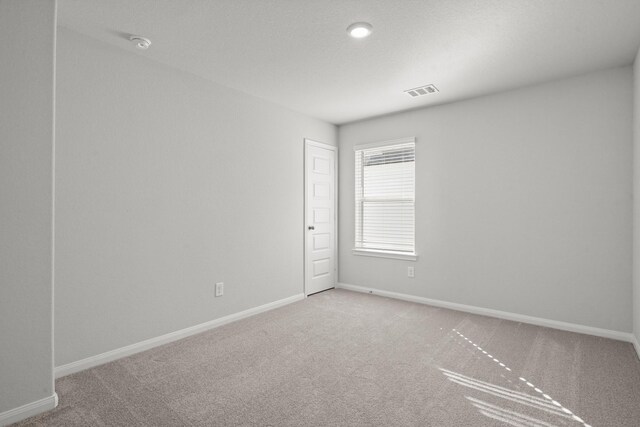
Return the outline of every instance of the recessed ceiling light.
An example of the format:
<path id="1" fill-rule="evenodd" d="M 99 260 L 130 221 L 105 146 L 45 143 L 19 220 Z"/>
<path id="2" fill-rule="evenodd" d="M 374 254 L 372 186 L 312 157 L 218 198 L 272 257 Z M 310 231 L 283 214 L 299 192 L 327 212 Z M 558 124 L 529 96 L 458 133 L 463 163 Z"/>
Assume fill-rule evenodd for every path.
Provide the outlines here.
<path id="1" fill-rule="evenodd" d="M 347 32 L 351 37 L 356 38 L 364 38 L 370 35 L 372 31 L 372 25 L 366 22 L 359 22 L 351 24 L 347 29 Z"/>
<path id="2" fill-rule="evenodd" d="M 133 43 L 134 43 L 135 47 L 139 49 L 144 50 L 148 49 L 151 44 L 151 40 L 145 37 L 132 35 L 128 39 Z"/>

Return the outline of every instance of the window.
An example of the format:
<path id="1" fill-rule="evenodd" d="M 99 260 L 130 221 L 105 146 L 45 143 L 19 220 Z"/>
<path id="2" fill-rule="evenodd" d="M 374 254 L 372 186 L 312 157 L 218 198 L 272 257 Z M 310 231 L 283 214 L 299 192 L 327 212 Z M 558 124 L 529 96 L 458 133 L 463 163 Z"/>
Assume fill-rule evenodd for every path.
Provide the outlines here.
<path id="1" fill-rule="evenodd" d="M 415 138 L 404 138 L 406 139 L 355 146 L 355 243 L 354 254 L 377 256 L 415 260 Z"/>

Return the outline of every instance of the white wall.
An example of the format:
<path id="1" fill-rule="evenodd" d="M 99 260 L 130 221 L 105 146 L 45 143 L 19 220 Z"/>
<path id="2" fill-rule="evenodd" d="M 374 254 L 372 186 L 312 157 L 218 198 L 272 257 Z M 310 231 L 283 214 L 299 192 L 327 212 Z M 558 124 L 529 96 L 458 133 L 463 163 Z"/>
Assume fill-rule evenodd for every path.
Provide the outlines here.
<path id="1" fill-rule="evenodd" d="M 633 69 L 634 73 L 634 97 L 633 120 L 633 146 L 634 150 L 633 189 L 634 202 L 633 219 L 634 228 L 633 239 L 634 246 L 633 255 L 633 330 L 636 340 L 636 349 L 640 355 L 640 49 L 635 60 Z"/>
<path id="2" fill-rule="evenodd" d="M 0 423 L 9 422 L 7 411 L 53 396 L 52 341 L 52 245 L 53 159 L 55 15 L 55 2 L 38 0 L 0 0 L 0 349 Z"/>
<path id="3" fill-rule="evenodd" d="M 340 126 L 340 282 L 446 301 L 619 331 L 631 331 L 632 167 L 632 68 L 622 67 L 499 94 Z M 416 243 L 419 259 L 415 264 L 415 279 L 406 278 L 411 262 L 355 256 L 351 252 L 354 236 L 354 164 L 353 145 L 396 138 L 416 136 Z"/>
<path id="4" fill-rule="evenodd" d="M 336 144 L 336 127 L 146 59 L 143 52 L 120 50 L 61 27 L 58 34 L 56 245 L 56 367 L 61 365 L 287 297 L 303 293 L 303 137 Z M 214 299 L 214 282 L 225 281 L 225 296 Z"/>

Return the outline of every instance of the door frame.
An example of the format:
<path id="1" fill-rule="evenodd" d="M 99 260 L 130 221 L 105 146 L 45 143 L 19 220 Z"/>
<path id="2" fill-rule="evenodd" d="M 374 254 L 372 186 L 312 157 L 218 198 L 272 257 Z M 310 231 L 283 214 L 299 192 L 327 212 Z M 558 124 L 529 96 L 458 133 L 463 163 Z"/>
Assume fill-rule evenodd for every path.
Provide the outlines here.
<path id="1" fill-rule="evenodd" d="M 307 190 L 307 155 L 308 147 L 312 146 L 332 151 L 335 153 L 334 164 L 334 277 L 335 281 L 334 286 L 337 286 L 338 282 L 338 206 L 338 166 L 339 162 L 338 155 L 338 147 L 307 138 L 304 138 L 303 163 L 303 196 L 304 200 L 303 219 L 303 231 L 304 235 L 303 244 L 303 292 L 305 299 L 307 295 L 306 289 L 307 285 L 307 246 L 309 233 L 307 231 L 307 214 L 309 209 L 308 205 Z"/>

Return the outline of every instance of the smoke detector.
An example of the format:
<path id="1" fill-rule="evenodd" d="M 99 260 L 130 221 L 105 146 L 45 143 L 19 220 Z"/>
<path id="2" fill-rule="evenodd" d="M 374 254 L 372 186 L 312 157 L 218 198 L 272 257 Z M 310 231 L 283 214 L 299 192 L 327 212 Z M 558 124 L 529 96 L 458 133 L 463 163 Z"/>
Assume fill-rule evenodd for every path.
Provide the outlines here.
<path id="1" fill-rule="evenodd" d="M 432 84 L 428 85 L 427 85 L 407 90 L 403 91 L 408 94 L 412 97 L 415 97 L 422 96 L 439 92 L 439 90 Z"/>
<path id="2" fill-rule="evenodd" d="M 148 49 L 151 44 L 151 40 L 145 37 L 133 35 L 129 37 L 129 40 L 134 44 L 137 49 L 144 50 Z"/>

